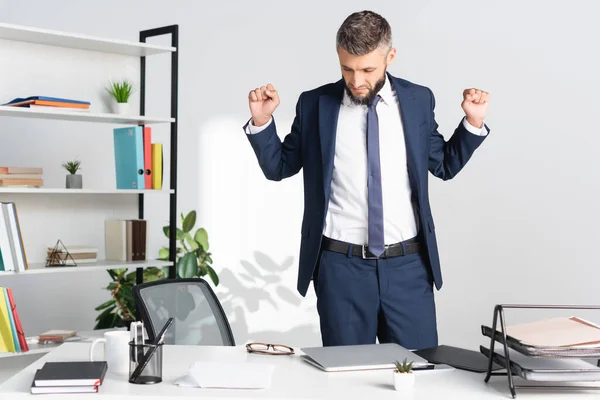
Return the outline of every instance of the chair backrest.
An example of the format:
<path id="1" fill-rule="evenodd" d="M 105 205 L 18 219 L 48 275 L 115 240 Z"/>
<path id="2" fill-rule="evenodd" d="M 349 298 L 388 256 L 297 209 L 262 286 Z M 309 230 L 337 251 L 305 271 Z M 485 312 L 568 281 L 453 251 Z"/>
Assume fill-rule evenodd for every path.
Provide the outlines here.
<path id="1" fill-rule="evenodd" d="M 217 297 L 207 282 L 201 278 L 186 278 L 184 279 L 166 279 L 134 285 L 133 294 L 138 313 L 147 331 L 150 340 L 154 340 L 168 319 L 172 316 L 175 320 L 165 335 L 164 344 L 207 345 L 217 345 L 234 346 L 235 342 L 229 322 Z"/>

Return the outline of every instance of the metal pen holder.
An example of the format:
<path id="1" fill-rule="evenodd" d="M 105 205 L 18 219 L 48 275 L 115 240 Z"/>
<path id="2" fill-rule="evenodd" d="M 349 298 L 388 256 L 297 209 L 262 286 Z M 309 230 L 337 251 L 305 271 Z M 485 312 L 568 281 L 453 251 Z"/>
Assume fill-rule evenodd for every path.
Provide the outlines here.
<path id="1" fill-rule="evenodd" d="M 129 341 L 129 356 L 130 360 L 129 371 L 129 382 L 136 384 L 153 384 L 162 382 L 163 346 L 163 342 L 156 345 L 149 343 L 136 343 Z M 136 371 L 138 374 L 133 375 Z"/>

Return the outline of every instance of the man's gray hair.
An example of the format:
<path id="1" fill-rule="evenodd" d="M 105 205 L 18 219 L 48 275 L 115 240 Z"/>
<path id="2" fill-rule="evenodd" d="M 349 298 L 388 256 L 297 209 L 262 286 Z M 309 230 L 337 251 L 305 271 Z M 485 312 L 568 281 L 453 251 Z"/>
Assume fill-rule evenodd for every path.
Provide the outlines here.
<path id="1" fill-rule="evenodd" d="M 367 54 L 380 47 L 386 52 L 390 50 L 392 46 L 392 39 L 391 28 L 387 20 L 380 15 L 371 11 L 366 10 L 364 11 L 356 12 L 348 16 L 342 24 L 337 32 L 336 43 L 337 49 L 341 48 L 353 55 L 359 56 Z"/>

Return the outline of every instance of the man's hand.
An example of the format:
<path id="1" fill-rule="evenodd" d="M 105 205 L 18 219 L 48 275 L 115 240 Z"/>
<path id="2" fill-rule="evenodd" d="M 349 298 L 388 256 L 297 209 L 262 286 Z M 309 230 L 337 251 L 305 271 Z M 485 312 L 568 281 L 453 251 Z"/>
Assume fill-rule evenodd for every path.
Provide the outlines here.
<path id="1" fill-rule="evenodd" d="M 267 87 L 263 86 L 249 92 L 249 105 L 252 117 L 252 121 L 255 126 L 261 126 L 269 122 L 270 118 L 280 102 L 277 92 L 272 84 L 268 84 Z"/>
<path id="2" fill-rule="evenodd" d="M 479 128 L 483 127 L 484 120 L 488 110 L 488 103 L 490 98 L 490 94 L 484 91 L 475 88 L 472 88 L 464 90 L 463 95 L 464 99 L 461 105 L 466 115 L 467 122 L 475 127 Z"/>

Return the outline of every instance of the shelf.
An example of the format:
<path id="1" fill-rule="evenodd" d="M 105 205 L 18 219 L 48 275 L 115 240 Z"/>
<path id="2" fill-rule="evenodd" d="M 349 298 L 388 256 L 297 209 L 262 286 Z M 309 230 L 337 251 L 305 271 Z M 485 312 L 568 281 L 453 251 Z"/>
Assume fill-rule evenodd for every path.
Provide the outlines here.
<path id="1" fill-rule="evenodd" d="M 54 188 L 44 188 L 16 187 L 0 187 L 0 194 L 113 194 L 120 195 L 143 194 L 167 194 L 174 193 L 174 190 L 155 190 L 151 189 L 145 190 L 123 189 L 110 190 L 96 189 L 76 189 Z"/>
<path id="2" fill-rule="evenodd" d="M 45 354 L 63 344 L 61 343 L 56 343 L 38 344 L 38 336 L 26 338 L 28 343 L 29 351 L 25 352 L 0 352 L 0 359 L 5 358 L 25 356 L 37 354 Z M 77 332 L 81 340 L 74 341 L 67 341 L 64 343 L 90 343 L 95 339 L 103 337 L 103 334 L 108 331 L 123 330 L 126 328 L 111 328 L 107 329 Z"/>
<path id="3" fill-rule="evenodd" d="M 83 263 L 76 266 L 56 267 L 45 267 L 45 263 L 31 263 L 28 270 L 18 272 L 12 271 L 0 271 L 0 276 L 37 274 L 56 273 L 69 273 L 76 272 L 95 271 L 111 269 L 128 268 L 136 268 L 159 267 L 170 266 L 173 262 L 158 260 L 136 261 L 131 262 L 113 261 L 102 260 L 95 263 Z"/>
<path id="4" fill-rule="evenodd" d="M 8 24 L 4 23 L 0 23 L 0 39 L 4 39 L 9 40 L 55 46 L 59 47 L 102 52 L 132 56 L 148 56 L 158 54 L 175 52 L 176 48 L 168 46 L 162 46 L 154 45 L 138 42 L 131 42 L 120 40 L 94 37 L 51 30 Z"/>
<path id="5" fill-rule="evenodd" d="M 28 118 L 47 119 L 70 121 L 97 122 L 103 123 L 126 124 L 134 124 L 139 125 L 146 124 L 169 123 L 175 122 L 175 118 L 155 118 L 147 116 L 123 115 L 108 113 L 97 113 L 85 111 L 42 110 L 8 106 L 0 106 L 0 116 Z"/>

